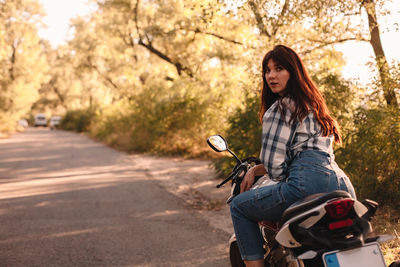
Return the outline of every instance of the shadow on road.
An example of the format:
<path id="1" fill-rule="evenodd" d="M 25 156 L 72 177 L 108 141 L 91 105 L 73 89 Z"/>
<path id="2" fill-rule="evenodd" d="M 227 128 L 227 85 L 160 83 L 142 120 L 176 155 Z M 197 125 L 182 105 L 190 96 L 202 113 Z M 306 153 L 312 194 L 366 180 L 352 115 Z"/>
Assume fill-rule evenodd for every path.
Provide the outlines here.
<path id="1" fill-rule="evenodd" d="M 184 205 L 183 201 L 160 186 L 160 182 L 149 177 L 148 167 L 137 163 L 125 153 L 121 153 L 96 143 L 83 136 L 61 131 L 51 131 L 44 129 L 30 129 L 27 133 L 13 136 L 10 140 L 0 140 L 0 217 L 2 226 L 0 230 L 0 266 L 228 266 L 227 245 L 228 234 L 210 227 L 200 214 Z"/>

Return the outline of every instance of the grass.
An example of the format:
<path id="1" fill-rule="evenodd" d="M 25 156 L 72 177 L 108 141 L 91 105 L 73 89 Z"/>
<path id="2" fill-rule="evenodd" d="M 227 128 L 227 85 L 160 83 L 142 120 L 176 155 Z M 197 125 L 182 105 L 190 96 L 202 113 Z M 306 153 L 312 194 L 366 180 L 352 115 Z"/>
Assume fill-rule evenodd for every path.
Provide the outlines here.
<path id="1" fill-rule="evenodd" d="M 394 236 L 394 239 L 381 245 L 385 260 L 388 267 L 393 261 L 400 260 L 400 211 L 386 206 L 380 206 L 378 209 L 376 214 L 372 220 L 373 229 L 376 234 L 385 234 L 389 235 Z"/>

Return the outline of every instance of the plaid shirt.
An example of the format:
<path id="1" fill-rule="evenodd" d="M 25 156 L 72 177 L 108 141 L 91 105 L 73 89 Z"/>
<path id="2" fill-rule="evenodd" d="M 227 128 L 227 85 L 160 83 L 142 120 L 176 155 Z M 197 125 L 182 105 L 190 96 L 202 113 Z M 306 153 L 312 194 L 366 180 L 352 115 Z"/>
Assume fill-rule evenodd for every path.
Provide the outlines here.
<path id="1" fill-rule="evenodd" d="M 268 173 L 270 178 L 274 180 L 281 180 L 287 178 L 288 174 L 288 168 L 290 163 L 299 152 L 306 150 L 317 150 L 326 152 L 333 156 L 332 141 L 333 143 L 333 136 L 322 137 L 320 125 L 311 111 L 300 123 L 295 119 L 292 124 L 289 124 L 291 116 L 291 109 L 295 103 L 289 98 L 285 98 L 280 101 L 276 101 L 265 113 L 263 117 L 262 132 L 262 146 L 260 154 L 260 159 Z M 282 116 L 282 109 L 284 112 L 284 116 Z M 281 101 L 282 105 L 279 104 Z"/>

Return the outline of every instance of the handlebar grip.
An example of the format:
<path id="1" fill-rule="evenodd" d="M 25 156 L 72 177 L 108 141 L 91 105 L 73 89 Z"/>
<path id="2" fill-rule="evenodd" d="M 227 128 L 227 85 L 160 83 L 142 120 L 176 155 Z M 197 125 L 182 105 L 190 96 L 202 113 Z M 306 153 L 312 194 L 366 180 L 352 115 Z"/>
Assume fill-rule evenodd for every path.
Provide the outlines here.
<path id="1" fill-rule="evenodd" d="M 239 174 L 241 170 L 245 172 L 246 174 L 247 170 L 247 165 L 243 165 L 243 163 L 237 167 L 231 175 L 215 187 L 219 188 L 230 180 L 232 179 Z"/>
<path id="2" fill-rule="evenodd" d="M 215 187 L 219 188 L 229 181 L 230 180 L 231 180 L 234 175 L 235 174 L 231 174 L 231 175 Z"/>

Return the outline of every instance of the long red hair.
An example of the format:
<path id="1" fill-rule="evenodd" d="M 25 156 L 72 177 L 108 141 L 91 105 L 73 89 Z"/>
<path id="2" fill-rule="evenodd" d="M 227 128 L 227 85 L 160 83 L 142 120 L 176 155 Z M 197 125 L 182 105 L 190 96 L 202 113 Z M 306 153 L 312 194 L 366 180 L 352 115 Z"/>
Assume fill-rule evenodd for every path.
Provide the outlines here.
<path id="1" fill-rule="evenodd" d="M 259 116 L 261 123 L 264 114 L 275 101 L 279 101 L 280 95 L 272 92 L 267 83 L 265 76 L 268 62 L 272 59 L 279 65 L 288 71 L 290 75 L 284 94 L 284 96 L 289 96 L 295 103 L 294 111 L 290 120 L 292 122 L 296 119 L 301 122 L 307 115 L 311 109 L 314 115 L 321 127 L 323 136 L 333 135 L 337 143 L 341 143 L 340 131 L 336 121 L 332 118 L 322 95 L 310 77 L 302 61 L 296 52 L 290 48 L 282 45 L 277 45 L 271 51 L 267 52 L 262 61 L 262 74 L 263 84 L 261 96 L 261 106 Z"/>

